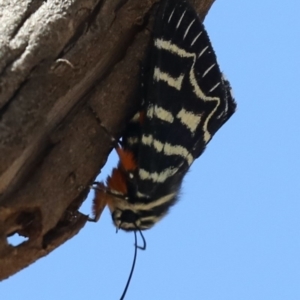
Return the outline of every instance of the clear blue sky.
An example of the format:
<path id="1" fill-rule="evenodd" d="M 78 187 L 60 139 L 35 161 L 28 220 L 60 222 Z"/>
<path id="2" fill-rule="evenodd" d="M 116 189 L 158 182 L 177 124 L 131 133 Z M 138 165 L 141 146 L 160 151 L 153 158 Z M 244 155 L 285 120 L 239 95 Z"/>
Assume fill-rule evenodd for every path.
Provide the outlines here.
<path id="1" fill-rule="evenodd" d="M 300 300 L 300 116 L 300 21 L 299 16 L 300 2 L 295 0 L 285 1 L 217 0 L 206 18 L 205 23 L 221 67 L 231 82 L 238 105 L 238 111 L 216 135 L 201 158 L 196 161 L 184 182 L 181 199 L 164 220 L 145 234 L 148 250 L 139 252 L 136 268 L 126 299 L 161 300 L 169 299 L 210 300 Z M 125 285 L 132 262 L 134 238 L 132 234 L 122 232 L 116 233 L 109 215 L 107 210 L 99 222 L 88 224 L 77 236 L 52 253 L 1 284 L 0 298 L 5 300 L 28 299 L 32 300 L 91 299 L 118 300 Z M 118 159 L 113 155 L 102 172 L 102 176 L 106 176 Z M 91 199 L 88 199 L 81 210 L 86 213 L 90 212 Z"/>

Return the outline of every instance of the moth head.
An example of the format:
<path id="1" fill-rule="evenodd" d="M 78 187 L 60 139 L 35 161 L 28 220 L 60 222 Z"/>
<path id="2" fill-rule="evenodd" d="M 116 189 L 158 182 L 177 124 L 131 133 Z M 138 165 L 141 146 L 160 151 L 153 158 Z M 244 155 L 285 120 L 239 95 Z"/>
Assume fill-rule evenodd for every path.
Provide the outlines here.
<path id="1" fill-rule="evenodd" d="M 139 214 L 135 212 L 135 211 L 131 209 L 127 209 L 121 210 L 115 206 L 115 210 L 111 212 L 112 214 L 112 219 L 116 227 L 122 229 L 126 231 L 130 231 L 139 229 L 141 224 L 141 222 Z"/>
<path id="2" fill-rule="evenodd" d="M 98 221 L 106 205 L 108 206 L 111 212 L 115 211 L 117 206 L 118 202 L 126 200 L 127 190 L 127 186 L 126 179 L 124 174 L 120 168 L 114 168 L 112 172 L 111 176 L 107 176 L 106 185 L 102 182 L 96 184 L 94 188 L 95 192 L 95 196 L 93 200 L 93 205 L 92 209 L 95 221 Z"/>
<path id="3" fill-rule="evenodd" d="M 106 184 L 102 182 L 97 184 L 95 188 L 95 197 L 93 201 L 93 208 L 94 220 L 97 222 L 107 204 L 112 214 L 113 220 L 117 228 L 122 228 L 122 219 L 124 222 L 124 227 L 128 227 L 128 224 L 131 219 L 139 220 L 136 214 L 133 218 L 134 211 L 130 209 L 131 204 L 128 201 L 128 186 L 132 184 L 135 180 L 134 174 L 137 168 L 137 166 L 134 155 L 131 151 L 126 150 L 118 146 L 116 147 L 116 151 L 119 157 L 119 162 L 118 167 L 113 169 L 111 175 L 107 177 Z M 131 214 L 128 212 L 131 211 Z"/>
<path id="4" fill-rule="evenodd" d="M 103 183 L 99 183 L 95 191 L 95 197 L 93 203 L 93 209 L 94 219 L 96 222 L 100 218 L 101 214 L 105 207 L 107 205 L 111 213 L 112 220 L 117 229 L 122 229 L 126 231 L 130 231 L 134 230 L 139 229 L 142 223 L 139 213 L 135 211 L 134 204 L 129 203 L 126 195 L 122 194 L 115 194 L 107 189 Z"/>
<path id="5" fill-rule="evenodd" d="M 124 172 L 124 164 L 119 163 L 118 168 L 114 168 L 111 175 L 107 177 L 106 184 L 102 182 L 97 184 L 95 188 L 95 197 L 93 201 L 93 210 L 94 220 L 98 221 L 106 205 L 107 205 L 111 213 L 114 224 L 118 229 L 130 230 L 134 230 L 139 227 L 140 222 L 140 218 L 138 212 L 135 212 L 134 206 L 135 205 L 129 202 L 128 193 L 128 184 L 131 179 L 130 175 L 131 173 L 128 169 Z M 121 155 L 125 154 L 121 151 Z"/>

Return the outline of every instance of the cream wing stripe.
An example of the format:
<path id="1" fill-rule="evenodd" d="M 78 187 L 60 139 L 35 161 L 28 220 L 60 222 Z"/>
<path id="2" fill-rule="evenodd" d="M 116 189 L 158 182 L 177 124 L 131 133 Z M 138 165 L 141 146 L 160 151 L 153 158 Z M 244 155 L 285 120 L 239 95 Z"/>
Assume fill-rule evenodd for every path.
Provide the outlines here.
<path id="1" fill-rule="evenodd" d="M 186 10 L 185 10 L 182 15 L 177 24 L 176 29 L 178 29 L 186 12 Z"/>
<path id="2" fill-rule="evenodd" d="M 181 123 L 185 125 L 193 134 L 201 121 L 201 115 L 196 115 L 192 112 L 188 111 L 183 108 L 182 108 L 176 117 L 179 119 L 180 119 Z"/>
<path id="3" fill-rule="evenodd" d="M 208 124 L 210 120 L 217 110 L 220 105 L 220 97 L 212 97 L 205 95 L 198 84 L 195 74 L 194 68 L 197 58 L 197 54 L 188 52 L 183 49 L 179 48 L 177 45 L 173 44 L 169 41 L 161 39 L 155 39 L 155 45 L 158 49 L 162 49 L 178 55 L 178 56 L 188 58 L 193 58 L 193 63 L 189 73 L 190 82 L 193 88 L 193 92 L 201 99 L 204 101 L 215 101 L 216 103 L 214 108 L 206 118 L 203 125 L 204 137 L 204 141 L 207 143 L 211 139 L 211 135 L 208 129 Z M 202 51 L 198 57 L 199 57 L 205 52 L 208 47 L 207 45 Z"/>
<path id="4" fill-rule="evenodd" d="M 151 173 L 143 169 L 140 169 L 139 172 L 139 177 L 143 180 L 150 180 L 156 183 L 162 183 L 166 181 L 166 179 L 167 179 L 177 172 L 177 168 L 168 168 L 161 172 L 160 173 L 156 172 Z"/>
<path id="5" fill-rule="evenodd" d="M 163 143 L 158 140 L 154 139 L 152 135 L 143 135 L 142 138 L 142 144 L 153 147 L 158 152 L 163 152 L 164 154 L 169 156 L 174 155 L 180 156 L 185 159 L 188 163 L 190 165 L 191 165 L 194 159 L 187 149 L 180 145 L 172 145 L 168 143 Z"/>
<path id="6" fill-rule="evenodd" d="M 120 200 L 120 198 L 116 198 L 114 199 L 115 203 L 114 205 L 117 209 L 122 210 L 130 209 L 134 211 L 143 210 L 147 211 L 153 209 L 153 208 L 161 205 L 166 203 L 172 199 L 176 194 L 177 193 L 172 193 L 152 201 L 148 203 L 141 203 L 139 202 L 134 204 L 129 202 L 125 200 Z"/>
<path id="7" fill-rule="evenodd" d="M 202 34 L 202 30 L 194 39 L 191 44 L 192 47 L 194 44 L 200 36 Z"/>
<path id="8" fill-rule="evenodd" d="M 156 105 L 152 105 L 148 108 L 147 113 L 147 117 L 151 118 L 155 117 L 164 121 L 169 122 L 167 123 L 171 123 L 174 121 L 174 117 L 173 117 L 172 113 L 165 109 Z"/>
<path id="9" fill-rule="evenodd" d="M 163 72 L 161 72 L 159 68 L 155 67 L 154 72 L 154 77 L 153 75 L 154 80 L 159 81 L 161 80 L 165 82 L 170 86 L 176 88 L 174 89 L 180 90 L 182 85 L 183 77 L 184 79 L 184 74 L 182 74 L 177 78 L 172 77 L 172 76 L 167 73 Z"/>
<path id="10" fill-rule="evenodd" d="M 191 27 L 196 20 L 195 18 L 189 25 L 187 28 L 183 37 L 184 40 L 187 35 Z"/>

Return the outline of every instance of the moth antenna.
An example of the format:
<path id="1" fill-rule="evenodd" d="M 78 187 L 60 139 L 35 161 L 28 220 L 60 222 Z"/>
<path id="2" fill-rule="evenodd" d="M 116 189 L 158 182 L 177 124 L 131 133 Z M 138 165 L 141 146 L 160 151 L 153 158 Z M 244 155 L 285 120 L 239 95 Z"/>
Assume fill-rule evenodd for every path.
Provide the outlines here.
<path id="1" fill-rule="evenodd" d="M 124 299 L 128 288 L 132 277 L 135 266 L 137 255 L 137 250 L 139 247 L 137 245 L 137 235 L 135 230 L 134 232 L 135 241 L 135 245 L 134 256 L 133 261 L 130 273 L 124 290 L 120 299 L 121 300 L 123 300 Z"/>
<path id="2" fill-rule="evenodd" d="M 136 247 L 142 250 L 146 250 L 146 246 L 147 246 L 145 238 L 141 230 L 140 231 L 140 227 L 139 229 L 135 223 L 136 229 L 135 233 L 137 231 L 139 232 L 141 237 L 143 241 L 143 246 L 138 246 L 136 243 L 135 246 Z"/>

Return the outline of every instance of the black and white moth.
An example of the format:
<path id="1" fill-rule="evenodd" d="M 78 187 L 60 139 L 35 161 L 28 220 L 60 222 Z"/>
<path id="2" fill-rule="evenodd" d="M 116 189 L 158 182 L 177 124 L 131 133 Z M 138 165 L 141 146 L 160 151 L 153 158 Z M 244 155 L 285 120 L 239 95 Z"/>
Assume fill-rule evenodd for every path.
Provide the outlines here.
<path id="1" fill-rule="evenodd" d="M 118 165 L 104 183 L 99 183 L 95 189 L 95 196 L 93 204 L 93 210 L 96 221 L 107 204 L 111 212 L 113 221 L 116 227 L 128 231 L 142 230 L 149 229 L 166 215 L 169 209 L 176 201 L 184 176 L 195 159 L 202 154 L 206 146 L 220 127 L 231 117 L 235 110 L 236 105 L 231 93 L 229 82 L 225 79 L 218 66 L 215 54 L 203 25 L 196 13 L 187 0 L 163 0 L 158 10 L 153 31 L 153 38 L 142 82 L 142 92 L 141 107 L 131 121 L 122 138 L 121 145 L 116 148 L 120 160 Z"/>

